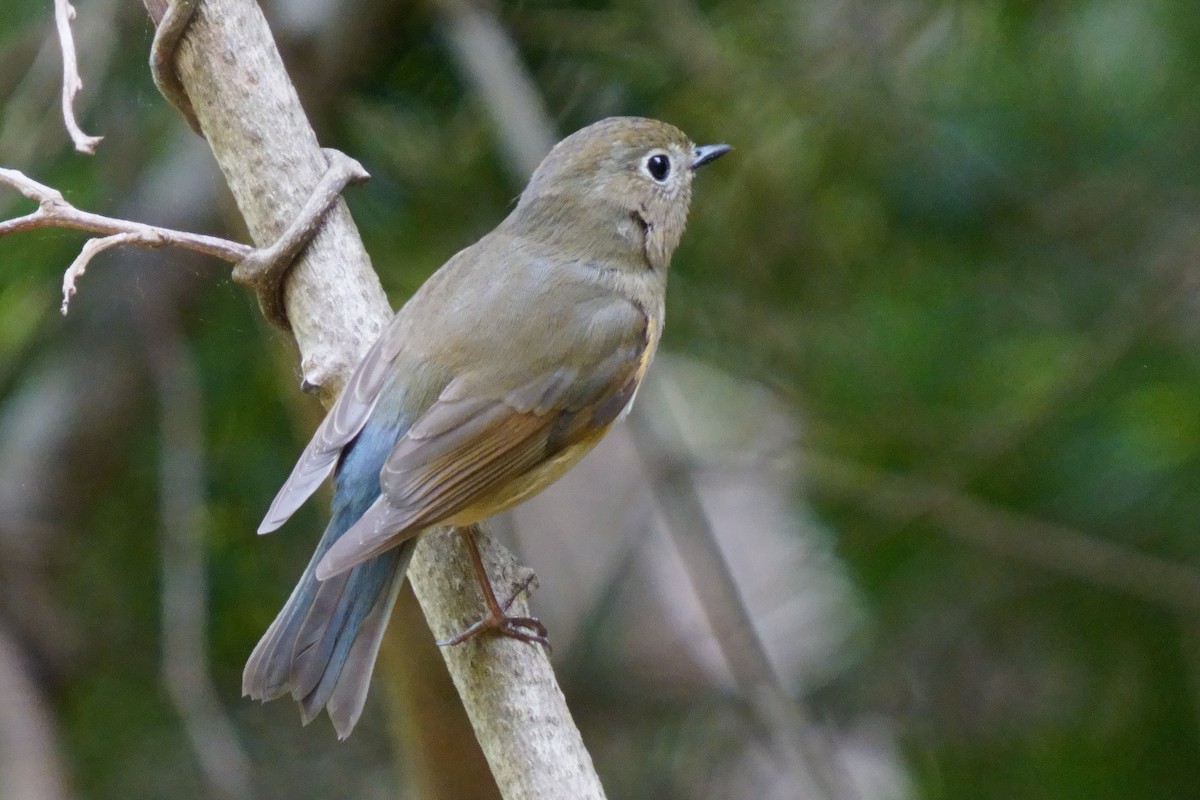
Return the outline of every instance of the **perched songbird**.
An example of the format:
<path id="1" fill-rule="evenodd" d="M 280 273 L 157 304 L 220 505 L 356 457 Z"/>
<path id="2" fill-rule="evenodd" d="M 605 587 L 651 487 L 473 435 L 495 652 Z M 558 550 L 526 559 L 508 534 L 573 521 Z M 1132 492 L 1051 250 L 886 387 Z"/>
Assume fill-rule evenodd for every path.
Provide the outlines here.
<path id="1" fill-rule="evenodd" d="M 651 119 L 610 117 L 561 140 L 538 167 L 511 214 L 491 232 L 447 261 L 403 306 L 357 368 L 274 501 L 258 531 L 264 534 L 281 526 L 331 472 L 335 472 L 331 520 L 296 588 L 253 652 L 244 670 L 243 693 L 265 701 L 290 693 L 300 704 L 305 724 L 325 707 L 340 737 L 348 736 L 361 714 L 381 639 L 419 534 L 434 525 L 470 526 L 539 492 L 579 460 L 630 407 L 662 334 L 667 266 L 685 228 L 694 170 L 729 151 L 728 145 L 696 146 L 676 127 Z M 536 620 L 504 618 L 492 603 L 492 615 L 477 627 L 533 641 L 545 635 Z"/>

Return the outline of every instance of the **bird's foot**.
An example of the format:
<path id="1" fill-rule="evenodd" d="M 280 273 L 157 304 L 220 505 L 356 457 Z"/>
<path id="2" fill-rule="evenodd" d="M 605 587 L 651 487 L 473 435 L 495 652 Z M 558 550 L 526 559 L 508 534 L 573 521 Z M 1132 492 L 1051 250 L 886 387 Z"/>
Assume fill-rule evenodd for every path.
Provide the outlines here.
<path id="1" fill-rule="evenodd" d="M 487 611 L 484 617 L 456 635 L 436 642 L 440 646 L 458 645 L 488 631 L 504 636 L 531 643 L 540 644 L 549 649 L 548 630 L 537 618 L 526 616 L 509 616 L 507 612 L 517 598 L 529 591 L 531 585 L 537 578 L 530 572 L 507 601 L 501 604 L 498 600 L 483 563 L 476 539 L 477 527 L 471 526 L 463 530 L 465 544 L 476 575 Z"/>
<path id="2" fill-rule="evenodd" d="M 437 642 L 438 646 L 448 646 L 460 644 L 488 631 L 504 636 L 535 644 L 540 644 L 549 649 L 548 630 L 537 618 L 531 617 L 508 616 L 504 613 L 497 616 L 490 614 L 454 636 Z"/>

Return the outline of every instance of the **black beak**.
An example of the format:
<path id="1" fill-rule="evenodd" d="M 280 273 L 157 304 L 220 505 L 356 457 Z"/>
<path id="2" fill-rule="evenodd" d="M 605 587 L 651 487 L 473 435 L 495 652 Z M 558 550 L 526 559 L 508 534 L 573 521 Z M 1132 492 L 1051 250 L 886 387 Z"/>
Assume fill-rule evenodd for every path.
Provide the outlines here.
<path id="1" fill-rule="evenodd" d="M 695 170 L 729 152 L 733 148 L 727 144 L 717 144 L 715 145 L 703 145 L 694 147 L 694 156 L 690 169 Z"/>

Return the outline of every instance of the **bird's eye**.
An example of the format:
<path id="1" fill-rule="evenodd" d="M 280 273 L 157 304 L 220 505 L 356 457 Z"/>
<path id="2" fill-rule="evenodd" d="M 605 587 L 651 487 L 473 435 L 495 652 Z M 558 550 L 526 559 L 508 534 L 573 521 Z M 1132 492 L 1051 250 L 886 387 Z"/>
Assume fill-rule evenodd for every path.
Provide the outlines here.
<path id="1" fill-rule="evenodd" d="M 659 153 L 651 156 L 647 159 L 645 166 L 646 170 L 653 179 L 658 182 L 664 182 L 670 174 L 671 168 L 671 160 L 666 154 Z"/>

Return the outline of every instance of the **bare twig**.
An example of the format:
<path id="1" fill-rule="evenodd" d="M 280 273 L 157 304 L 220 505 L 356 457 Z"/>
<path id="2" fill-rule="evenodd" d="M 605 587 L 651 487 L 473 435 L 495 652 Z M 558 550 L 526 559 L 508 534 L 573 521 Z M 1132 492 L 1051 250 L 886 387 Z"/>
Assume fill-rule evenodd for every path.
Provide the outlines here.
<path id="1" fill-rule="evenodd" d="M 75 46 L 70 24 L 75 16 L 75 10 L 68 0 L 55 0 L 55 13 L 58 36 L 61 44 L 63 67 L 62 106 L 64 122 L 77 151 L 91 155 L 103 137 L 85 134 L 79 126 L 75 118 L 73 106 L 74 98 L 82 88 L 82 81 L 78 73 Z"/>
<path id="2" fill-rule="evenodd" d="M 67 202 L 57 190 L 36 181 L 16 170 L 0 168 L 0 183 L 11 186 L 40 205 L 37 210 L 21 217 L 0 222 L 0 237 L 11 233 L 45 227 L 68 227 L 106 234 L 103 238 L 89 240 L 64 274 L 61 312 L 66 315 L 78 281 L 94 256 L 106 249 L 127 244 L 145 247 L 175 246 L 214 256 L 235 264 L 233 279 L 256 289 L 264 312 L 272 321 L 287 327 L 281 294 L 282 280 L 295 258 L 319 230 L 326 215 L 347 185 L 364 181 L 369 177 L 359 162 L 335 150 L 325 149 L 329 167 L 292 223 L 271 246 L 259 249 L 216 237 L 174 230 L 82 211 Z"/>
<path id="3" fill-rule="evenodd" d="M 9 165 L 25 169 L 52 153 L 44 147 L 48 135 L 60 136 L 64 127 L 60 99 L 62 91 L 62 47 L 57 30 L 52 30 L 39 47 L 26 72 L 18 78 L 15 74 L 5 74 L 0 80 L 5 85 L 0 93 L 5 95 L 3 112 L 0 116 L 0 149 Z M 88 0 L 87 12 L 72 25 L 77 60 L 86 60 L 90 83 L 100 86 L 121 38 L 113 29 L 119 26 L 119 7 L 126 0 Z M 75 105 L 75 113 L 79 114 L 96 98 L 80 94 Z"/>
<path id="4" fill-rule="evenodd" d="M 132 244 L 145 247 L 175 246 L 213 256 L 235 264 L 249 257 L 255 250 L 250 246 L 211 236 L 174 230 L 82 211 L 67 202 L 59 191 L 38 182 L 16 170 L 0 168 L 0 183 L 16 189 L 39 204 L 39 209 L 26 215 L 0 222 L 0 237 L 11 233 L 47 227 L 64 227 L 104 234 L 104 238 L 88 241 L 64 275 L 62 314 L 67 314 L 70 299 L 76 291 L 76 282 L 94 256 L 105 249 L 124 244 Z"/>
<path id="5" fill-rule="evenodd" d="M 162 639 L 161 672 L 168 694 L 181 719 L 204 776 L 219 796 L 237 800 L 251 797 L 249 759 L 239 745 L 234 728 L 223 709 L 209 669 L 210 659 L 206 642 L 208 622 L 207 582 L 204 541 L 204 471 L 201 392 L 196 367 L 169 320 L 157 326 L 151 337 L 150 358 L 158 396 L 161 433 L 160 474 L 160 519 L 162 542 Z"/>
<path id="6" fill-rule="evenodd" d="M 125 244 L 138 244 L 149 247 L 156 247 L 165 244 L 165 239 L 155 234 L 144 235 L 133 232 L 123 232 L 85 242 L 79 254 L 64 273 L 62 288 L 63 298 L 60 310 L 64 316 L 68 314 L 70 298 L 77 292 L 76 282 L 84 273 L 92 258 L 104 250 Z"/>

